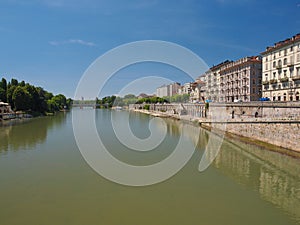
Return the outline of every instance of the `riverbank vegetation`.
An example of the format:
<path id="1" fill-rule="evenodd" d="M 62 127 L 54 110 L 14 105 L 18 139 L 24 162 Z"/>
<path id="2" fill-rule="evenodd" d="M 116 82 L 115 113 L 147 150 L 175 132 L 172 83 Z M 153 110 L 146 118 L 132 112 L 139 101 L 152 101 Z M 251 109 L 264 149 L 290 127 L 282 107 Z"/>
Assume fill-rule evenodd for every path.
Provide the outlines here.
<path id="1" fill-rule="evenodd" d="M 145 103 L 149 104 L 162 103 L 168 102 L 166 99 L 154 96 L 145 97 L 143 98 L 139 98 L 136 96 L 132 94 L 128 94 L 123 97 L 117 97 L 113 95 L 114 96 L 107 96 L 101 99 L 96 98 L 96 102 L 99 108 L 111 108 L 114 106 L 121 106 L 119 107 L 129 106 L 129 104 L 140 104 Z"/>
<path id="2" fill-rule="evenodd" d="M 53 113 L 57 111 L 68 109 L 70 108 L 72 101 L 70 98 L 68 100 L 63 94 L 53 95 L 52 93 L 45 90 L 41 87 L 37 87 L 28 83 L 24 81 L 19 82 L 17 79 L 12 79 L 8 83 L 5 78 L 2 78 L 0 82 L 0 99 L 1 101 L 9 103 L 14 111 L 22 111 L 34 115 L 45 115 L 49 113 Z"/>

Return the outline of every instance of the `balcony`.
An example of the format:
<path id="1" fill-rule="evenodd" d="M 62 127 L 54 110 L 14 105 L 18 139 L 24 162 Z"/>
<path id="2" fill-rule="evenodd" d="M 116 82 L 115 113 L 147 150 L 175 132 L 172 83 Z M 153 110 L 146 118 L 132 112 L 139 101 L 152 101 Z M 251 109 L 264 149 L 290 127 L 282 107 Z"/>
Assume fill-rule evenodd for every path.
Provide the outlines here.
<path id="1" fill-rule="evenodd" d="M 282 65 L 278 65 L 277 64 L 276 69 L 281 69 L 282 67 Z"/>
<path id="2" fill-rule="evenodd" d="M 269 83 L 269 81 L 267 79 L 266 81 L 262 81 L 263 86 L 264 85 L 268 85 Z"/>
<path id="3" fill-rule="evenodd" d="M 280 82 L 285 82 L 289 81 L 289 78 L 287 77 L 282 77 L 284 78 L 280 78 Z"/>
<path id="4" fill-rule="evenodd" d="M 296 75 L 298 76 L 292 76 L 292 80 L 296 81 L 294 80 L 300 80 L 300 75 Z"/>
<path id="5" fill-rule="evenodd" d="M 294 64 L 294 62 L 293 61 L 289 61 L 287 64 L 288 67 L 292 67 Z"/>
<path id="6" fill-rule="evenodd" d="M 276 84 L 277 83 L 277 79 L 271 79 L 270 82 L 270 84 Z"/>

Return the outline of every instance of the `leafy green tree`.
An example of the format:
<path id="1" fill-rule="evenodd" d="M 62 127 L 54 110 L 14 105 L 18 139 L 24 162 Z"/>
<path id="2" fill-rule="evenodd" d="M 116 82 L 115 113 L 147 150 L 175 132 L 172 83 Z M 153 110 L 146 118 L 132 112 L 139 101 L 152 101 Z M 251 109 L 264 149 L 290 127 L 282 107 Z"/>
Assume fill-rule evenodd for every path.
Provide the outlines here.
<path id="1" fill-rule="evenodd" d="M 3 79 L 0 81 L 0 99 L 5 102 L 7 102 L 7 82 L 5 78 L 1 78 Z"/>
<path id="2" fill-rule="evenodd" d="M 66 100 L 67 108 L 70 109 L 73 102 L 74 101 L 70 98 L 69 98 Z"/>
<path id="3" fill-rule="evenodd" d="M 19 86 L 14 90 L 12 97 L 13 103 L 14 101 L 14 106 L 16 110 L 29 110 L 31 106 L 31 97 L 27 90 L 23 87 Z"/>
<path id="4" fill-rule="evenodd" d="M 18 85 L 22 87 L 24 87 L 26 85 L 25 82 L 26 81 L 21 81 Z"/>
<path id="5" fill-rule="evenodd" d="M 59 106 L 57 104 L 54 99 L 49 99 L 51 100 L 47 100 L 47 110 L 50 112 L 54 112 L 59 110 Z"/>
<path id="6" fill-rule="evenodd" d="M 1 86 L 0 89 L 0 100 L 6 102 L 6 92 Z"/>
<path id="7" fill-rule="evenodd" d="M 7 91 L 7 101 L 14 109 L 13 94 L 17 86 L 11 85 L 9 85 L 9 87 Z"/>
<path id="8" fill-rule="evenodd" d="M 16 86 L 18 86 L 18 80 L 13 78 L 11 80 L 11 85 Z"/>
<path id="9" fill-rule="evenodd" d="M 65 106 L 67 106 L 67 100 L 65 96 L 61 94 L 59 94 L 57 95 L 53 97 L 52 97 L 51 101 L 52 99 L 58 107 L 58 110 L 64 109 Z"/>

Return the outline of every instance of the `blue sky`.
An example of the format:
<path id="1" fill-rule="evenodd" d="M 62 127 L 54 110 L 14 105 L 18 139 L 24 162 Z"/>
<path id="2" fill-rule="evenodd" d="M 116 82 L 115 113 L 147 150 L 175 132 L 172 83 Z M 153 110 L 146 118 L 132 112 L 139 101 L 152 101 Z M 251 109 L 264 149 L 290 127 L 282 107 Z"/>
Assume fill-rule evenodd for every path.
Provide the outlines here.
<path id="1" fill-rule="evenodd" d="M 126 1 L 104 0 L 0 0 L 0 75 L 9 79 L 13 77 L 41 86 L 54 93 L 61 93 L 73 98 L 77 84 L 87 67 L 97 58 L 109 50 L 125 43 L 142 40 L 161 40 L 173 42 L 188 48 L 197 54 L 210 66 L 227 59 L 235 60 L 245 56 L 256 55 L 263 51 L 265 47 L 300 32 L 300 0 L 279 0 L 180 0 L 176 1 L 156 0 L 130 0 Z M 103 95 L 116 93 L 116 90 L 129 81 L 143 75 L 159 75 L 163 72 L 169 78 L 184 82 L 189 80 L 186 76 L 182 75 L 178 71 L 167 66 L 148 65 L 124 69 L 115 79 Z M 151 92 L 150 88 L 145 88 L 145 92 Z"/>

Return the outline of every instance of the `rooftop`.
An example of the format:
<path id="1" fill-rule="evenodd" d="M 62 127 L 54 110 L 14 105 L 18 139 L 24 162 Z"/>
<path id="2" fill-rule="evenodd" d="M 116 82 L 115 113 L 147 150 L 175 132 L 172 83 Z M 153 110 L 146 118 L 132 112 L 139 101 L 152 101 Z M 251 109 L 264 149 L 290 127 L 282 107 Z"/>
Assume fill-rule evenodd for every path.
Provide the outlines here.
<path id="1" fill-rule="evenodd" d="M 294 36 L 290 38 L 284 39 L 286 40 L 280 41 L 275 43 L 274 46 L 268 46 L 266 49 L 266 51 L 261 53 L 263 55 L 273 51 L 281 48 L 294 43 L 299 42 L 300 42 L 300 33 L 299 33 Z"/>

